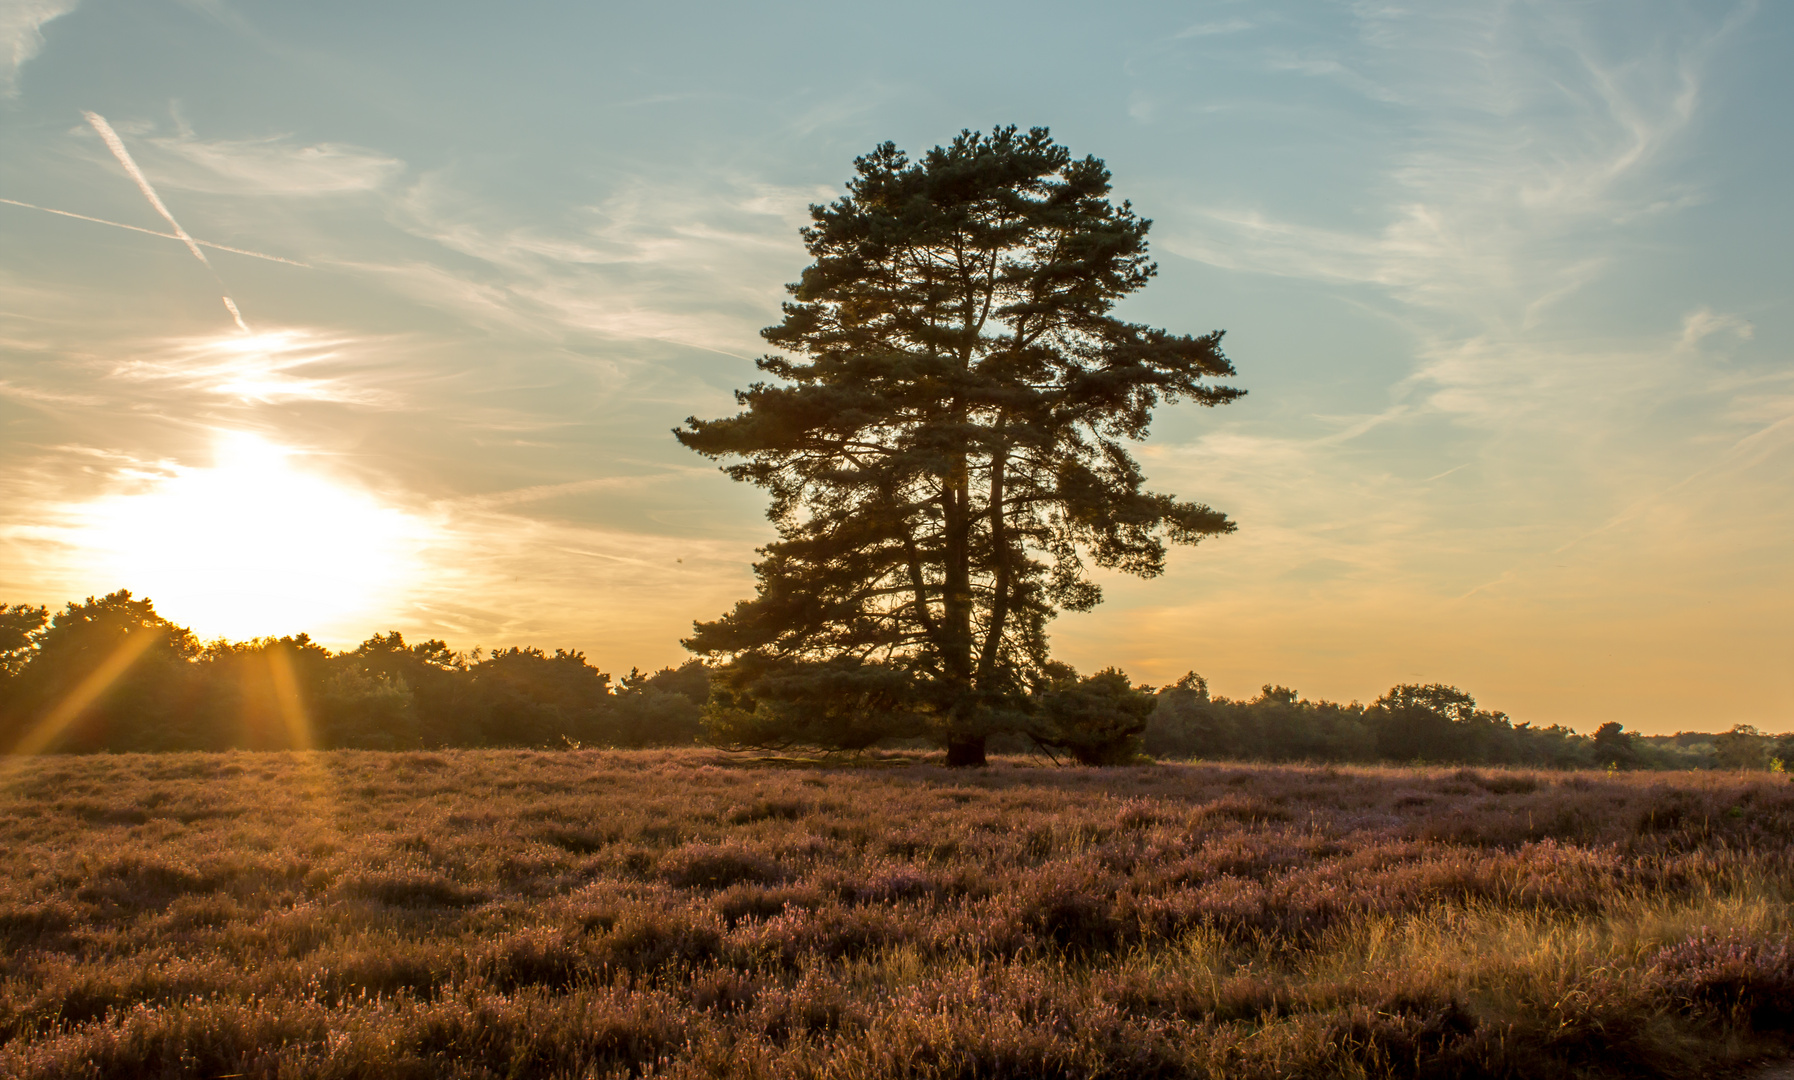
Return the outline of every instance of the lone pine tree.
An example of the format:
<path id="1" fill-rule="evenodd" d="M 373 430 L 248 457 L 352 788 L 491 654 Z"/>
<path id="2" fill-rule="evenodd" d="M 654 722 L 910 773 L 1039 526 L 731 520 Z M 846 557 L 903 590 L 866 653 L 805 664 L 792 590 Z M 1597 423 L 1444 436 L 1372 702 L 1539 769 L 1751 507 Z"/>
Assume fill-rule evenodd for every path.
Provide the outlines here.
<path id="1" fill-rule="evenodd" d="M 802 236 L 813 259 L 765 340 L 790 354 L 764 356 L 757 367 L 775 378 L 736 393 L 742 412 L 716 421 L 691 418 L 675 434 L 684 445 L 710 458 L 736 458 L 725 473 L 768 489 L 778 536 L 755 566 L 758 593 L 716 621 L 696 624 L 688 649 L 723 660 L 711 721 L 724 741 L 757 745 L 802 742 L 854 747 L 889 734 L 926 734 L 947 748 L 949 765 L 981 765 L 990 734 L 1025 728 L 1029 693 L 1052 675 L 1045 625 L 1059 609 L 1088 610 L 1102 599 L 1085 562 L 1149 578 L 1163 572 L 1166 541 L 1189 544 L 1234 528 L 1220 511 L 1149 491 L 1124 442 L 1142 439 L 1159 401 L 1221 405 L 1244 393 L 1209 381 L 1235 372 L 1220 348 L 1222 332 L 1187 337 L 1113 318 L 1110 309 L 1157 273 L 1145 251 L 1150 222 L 1109 201 L 1110 173 L 1094 156 L 1076 160 L 1042 128 L 961 135 L 914 162 L 889 142 L 859 160 L 845 196 L 812 212 Z"/>

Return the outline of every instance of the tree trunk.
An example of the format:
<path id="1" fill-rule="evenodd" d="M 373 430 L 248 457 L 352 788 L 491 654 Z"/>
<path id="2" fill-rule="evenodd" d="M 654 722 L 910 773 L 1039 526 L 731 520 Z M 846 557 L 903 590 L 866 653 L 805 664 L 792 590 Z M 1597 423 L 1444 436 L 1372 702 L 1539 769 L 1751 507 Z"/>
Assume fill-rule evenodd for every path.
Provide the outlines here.
<path id="1" fill-rule="evenodd" d="M 970 533 L 971 529 L 968 452 L 962 443 L 950 450 L 949 469 L 944 479 L 945 496 L 943 508 L 943 636 L 945 645 L 942 665 L 950 681 L 962 692 L 970 690 L 973 671 L 972 611 Z M 963 423 L 963 410 L 956 410 L 956 419 Z"/>
<path id="2" fill-rule="evenodd" d="M 993 685 L 1005 630 L 1012 586 L 1010 567 L 1010 548 L 1005 510 L 1005 482 L 1007 447 L 1003 441 L 1006 417 L 999 417 L 995 429 L 994 445 L 991 451 L 989 494 L 990 535 L 994 570 L 993 592 L 985 639 L 979 652 L 976 679 L 979 689 L 988 690 Z"/>
<path id="3" fill-rule="evenodd" d="M 948 767 L 982 767 L 988 764 L 986 753 L 986 736 L 951 736 L 948 741 L 946 763 Z"/>
<path id="4" fill-rule="evenodd" d="M 942 646 L 941 669 L 950 699 L 948 741 L 966 738 L 967 721 L 976 713 L 973 697 L 974 660 L 972 635 L 973 599 L 971 590 L 970 503 L 968 452 L 963 435 L 957 435 L 949 453 L 948 472 L 943 478 L 943 548 L 943 585 L 941 631 Z M 963 427 L 965 413 L 963 405 L 954 405 L 953 419 Z M 983 759 L 981 743 L 976 755 L 979 762 Z"/>

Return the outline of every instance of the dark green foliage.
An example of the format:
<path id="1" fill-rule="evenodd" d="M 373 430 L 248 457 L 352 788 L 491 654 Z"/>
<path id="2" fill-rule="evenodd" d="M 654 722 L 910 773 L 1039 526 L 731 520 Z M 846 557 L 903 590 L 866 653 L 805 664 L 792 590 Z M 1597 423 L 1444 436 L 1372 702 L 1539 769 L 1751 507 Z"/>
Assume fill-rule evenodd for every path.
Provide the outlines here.
<path id="1" fill-rule="evenodd" d="M 621 684 L 625 691 L 638 692 L 654 692 L 681 697 L 694 706 L 702 706 L 710 699 L 711 671 L 703 662 L 695 659 L 687 661 L 678 668 L 667 667 L 651 674 L 632 668 L 630 675 L 623 679 Z"/>
<path id="2" fill-rule="evenodd" d="M 1244 702 L 1209 696 L 1206 681 L 1192 672 L 1177 684 L 1161 689 L 1145 735 L 1145 749 L 1154 756 L 1250 759 L 1288 761 L 1378 761 L 1376 729 L 1366 719 L 1364 706 L 1300 700 L 1288 688 L 1265 686 L 1258 698 Z"/>
<path id="3" fill-rule="evenodd" d="M 1752 725 L 1741 724 L 1713 738 L 1714 753 L 1718 767 L 1739 770 L 1758 770 L 1768 768 L 1769 764 L 1771 741 Z"/>
<path id="4" fill-rule="evenodd" d="M 346 735 L 384 729 L 385 720 L 345 718 L 400 712 L 410 718 L 410 695 L 384 683 L 372 687 L 364 677 L 348 682 L 357 672 L 344 670 L 328 651 L 303 635 L 238 643 L 219 641 L 208 644 L 195 662 L 194 676 L 202 686 L 198 705 L 189 713 L 185 745 L 207 749 L 284 749 L 319 742 L 310 730 L 313 715 L 327 718 Z M 383 710 L 361 700 L 363 695 L 378 697 L 383 693 L 387 700 L 398 699 Z M 346 738 L 339 745 L 355 745 Z"/>
<path id="5" fill-rule="evenodd" d="M 334 685 L 327 688 L 328 697 L 342 706 L 329 745 L 358 746 L 373 749 L 409 748 L 424 745 L 484 745 L 488 735 L 489 711 L 468 691 L 471 680 L 467 660 L 438 639 L 409 646 L 398 631 L 376 635 L 343 656 Z M 359 724 L 383 722 L 389 726 L 366 727 Z"/>
<path id="6" fill-rule="evenodd" d="M 15 677 L 9 678 L 1 723 L 7 743 L 36 751 L 52 744 L 76 750 L 173 748 L 185 743 L 187 718 L 199 692 L 192 663 L 202 650 L 191 633 L 159 617 L 148 600 L 136 600 L 123 590 L 95 599 L 70 603 L 30 637 L 29 653 Z M 21 650 L 13 649 L 10 663 L 17 666 Z"/>
<path id="7" fill-rule="evenodd" d="M 1109 309 L 1156 273 L 1145 252 L 1148 222 L 1109 202 L 1109 173 L 1095 157 L 1075 160 L 1041 128 L 1022 134 L 1012 127 L 962 136 L 913 163 L 889 142 L 858 161 L 846 196 L 813 210 L 804 240 L 813 259 L 765 340 L 799 357 L 766 356 L 758 367 L 776 380 L 737 392 L 743 412 L 718 420 L 689 419 L 679 441 L 705 456 L 737 458 L 728 475 L 767 488 L 779 539 L 762 550 L 756 596 L 714 622 L 698 624 L 688 648 L 751 669 L 733 684 L 753 702 L 726 704 L 714 727 L 763 735 L 782 715 L 801 725 L 801 739 L 837 747 L 865 741 L 816 704 L 849 668 L 809 667 L 855 662 L 903 672 L 915 690 L 911 711 L 956 764 L 981 764 L 989 735 L 1018 728 L 1029 691 L 1049 675 L 1045 624 L 1059 609 L 1088 610 L 1101 600 L 1085 562 L 1150 578 L 1163 570 L 1166 540 L 1189 544 L 1234 528 L 1218 511 L 1151 492 L 1124 444 L 1144 437 L 1156 404 L 1186 398 L 1212 407 L 1240 396 L 1208 380 L 1234 374 L 1215 334 L 1185 337 L 1113 318 Z M 768 704 L 768 695 L 787 686 L 803 696 L 789 706 Z M 890 722 L 887 709 L 868 717 L 875 731 Z"/>
<path id="8" fill-rule="evenodd" d="M 676 668 L 664 668 L 650 675 L 634 669 L 622 682 L 622 691 L 610 698 L 609 735 L 605 741 L 611 745 L 633 747 L 689 745 L 699 740 L 703 732 L 702 709 L 711 695 L 711 670 L 699 660 L 690 660 Z"/>
<path id="9" fill-rule="evenodd" d="M 1508 723 L 1505 714 L 1477 711 L 1473 697 L 1456 688 L 1439 684 L 1419 685 L 1398 685 L 1375 703 L 1378 756 L 1393 761 L 1471 762 L 1486 760 L 1497 731 Z"/>
<path id="10" fill-rule="evenodd" d="M 1149 687 L 1133 687 L 1124 671 L 1108 667 L 1094 675 L 1082 678 L 1069 671 L 1037 695 L 1030 735 L 1045 748 L 1068 753 L 1083 765 L 1114 765 L 1131 763 L 1139 758 L 1143 746 L 1141 738 L 1156 704 Z"/>
<path id="11" fill-rule="evenodd" d="M 17 722 L 7 716 L 8 704 L 13 700 L 15 688 L 11 685 L 34 654 L 34 646 L 49 618 L 48 608 L 26 604 L 0 605 L 0 722 L 9 731 Z"/>
<path id="12" fill-rule="evenodd" d="M 314 697 L 317 722 L 316 739 L 319 746 L 390 750 L 415 748 L 423 744 L 415 694 L 402 677 L 369 674 L 353 666 L 343 666 L 332 672 Z"/>
<path id="13" fill-rule="evenodd" d="M 14 604 L 9 606 L 0 605 L 0 681 L 17 675 L 31 655 L 33 642 L 50 617 L 46 607 L 23 604 Z"/>
<path id="14" fill-rule="evenodd" d="M 1592 736 L 1592 744 L 1597 760 L 1603 759 L 1611 766 L 1617 768 L 1632 768 L 1638 764 L 1639 757 L 1634 738 L 1625 732 L 1622 724 L 1610 721 L 1599 726 Z"/>
<path id="15" fill-rule="evenodd" d="M 688 745 L 700 740 L 703 728 L 701 708 L 684 695 L 649 689 L 616 694 L 611 700 L 608 714 L 601 729 L 593 732 L 593 744 L 625 747 L 642 747 Z"/>
<path id="16" fill-rule="evenodd" d="M 1145 751 L 1159 757 L 1296 761 L 1373 762 L 1377 761 L 1520 765 L 1559 768 L 1603 767 L 1617 761 L 1621 768 L 1671 768 L 1712 767 L 1713 758 L 1665 752 L 1649 740 L 1627 735 L 1616 722 L 1606 725 L 1592 738 L 1556 725 L 1540 728 L 1513 722 L 1503 712 L 1477 709 L 1475 699 L 1457 688 L 1438 684 L 1397 686 L 1370 706 L 1306 700 L 1285 687 L 1265 686 L 1259 697 L 1245 702 L 1209 697 L 1205 680 L 1193 673 L 1179 683 L 1160 691 L 1145 736 Z"/>
<path id="17" fill-rule="evenodd" d="M 701 705 L 709 696 L 709 669 L 698 660 L 649 674 L 633 671 L 620 688 L 576 651 L 521 648 L 468 657 L 435 640 L 409 645 L 397 631 L 370 638 L 354 649 L 334 655 L 305 636 L 199 645 L 191 633 L 156 614 L 152 603 L 121 592 L 69 605 L 46 624 L 44 608 L 0 607 L 0 752 L 353 748 L 391 750 L 438 746 L 686 745 L 699 738 Z"/>
<path id="18" fill-rule="evenodd" d="M 861 750 L 888 739 L 913 737 L 924 733 L 926 720 L 917 704 L 926 694 L 913 673 L 899 665 L 846 656 L 823 660 L 782 659 L 749 652 L 715 673 L 713 696 L 704 721 L 707 742 L 733 749 L 781 749 L 798 746 Z"/>
<path id="19" fill-rule="evenodd" d="M 469 668 L 467 680 L 471 698 L 481 707 L 482 745 L 512 742 L 543 746 L 563 737 L 591 733 L 598 729 L 612 698 L 608 676 L 586 663 L 583 653 L 557 649 L 552 655 L 534 647 L 499 650 Z"/>
<path id="20" fill-rule="evenodd" d="M 817 661 L 750 654 L 719 670 L 695 660 L 649 673 L 633 670 L 616 685 L 577 651 L 524 648 L 461 655 L 437 639 L 412 645 L 395 631 L 335 655 L 304 635 L 199 645 L 188 631 L 163 619 L 149 602 L 121 592 L 68 605 L 51 620 L 42 608 L 0 607 L 16 630 L 6 673 L 0 675 L 0 752 L 347 748 L 381 750 L 458 746 L 680 746 L 702 741 L 733 749 L 827 748 L 854 750 L 930 737 L 938 711 L 933 686 L 906 665 L 847 657 Z M 1003 753 L 1040 749 L 1091 765 L 1126 764 L 1142 752 L 1161 758 L 1334 762 L 1392 761 L 1582 768 L 1762 770 L 1794 761 L 1794 735 L 1767 735 L 1746 724 L 1716 734 L 1634 735 L 1611 721 L 1587 737 L 1560 726 L 1538 728 L 1483 709 L 1465 692 L 1439 684 L 1397 686 L 1370 706 L 1305 700 L 1288 688 L 1268 685 L 1252 700 L 1211 696 L 1195 672 L 1153 694 L 1112 668 L 1083 679 L 1065 665 L 1048 662 L 1033 688 L 978 716 L 980 734 L 1000 734 Z"/>

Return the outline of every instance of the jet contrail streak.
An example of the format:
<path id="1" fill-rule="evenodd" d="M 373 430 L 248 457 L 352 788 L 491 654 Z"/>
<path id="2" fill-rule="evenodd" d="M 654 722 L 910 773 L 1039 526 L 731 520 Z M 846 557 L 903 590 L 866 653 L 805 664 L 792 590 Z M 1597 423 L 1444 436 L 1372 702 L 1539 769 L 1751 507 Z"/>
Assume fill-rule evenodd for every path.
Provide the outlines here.
<path id="1" fill-rule="evenodd" d="M 225 306 L 232 316 L 239 328 L 246 334 L 251 332 L 234 301 L 228 295 L 224 295 L 222 299 Z"/>
<path id="2" fill-rule="evenodd" d="M 115 157 L 127 171 L 155 210 L 169 223 L 177 238 L 184 243 L 200 262 L 210 267 L 210 263 L 195 241 L 182 227 L 163 203 L 114 130 L 102 116 L 91 111 L 85 111 L 83 115 L 101 137 Z"/>
<path id="3" fill-rule="evenodd" d="M 114 130 L 102 116 L 91 111 L 84 111 L 83 115 L 101 137 L 113 154 L 134 180 L 150 204 L 170 225 L 175 235 L 209 271 L 222 288 L 223 282 L 193 237 L 182 227 L 163 203 Z M 238 327 L 248 334 L 250 330 L 233 300 L 226 294 L 221 299 Z"/>
<path id="4" fill-rule="evenodd" d="M 181 239 L 176 234 L 108 220 L 6 198 L 0 198 L 0 204 L 13 205 L 89 222 L 103 224 L 172 240 Z M 313 268 L 310 264 L 270 254 L 252 251 L 195 238 L 194 242 L 203 247 L 309 269 Z"/>

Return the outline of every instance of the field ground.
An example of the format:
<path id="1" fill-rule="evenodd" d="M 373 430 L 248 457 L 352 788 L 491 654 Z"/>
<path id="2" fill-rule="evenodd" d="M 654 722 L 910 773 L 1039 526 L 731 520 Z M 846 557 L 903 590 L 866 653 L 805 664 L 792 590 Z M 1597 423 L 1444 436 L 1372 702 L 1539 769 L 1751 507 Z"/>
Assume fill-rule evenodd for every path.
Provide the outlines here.
<path id="1" fill-rule="evenodd" d="M 0 789 L 5 864 L 0 865 L 0 1076 L 488 1077 L 545 1076 L 948 1077 L 1719 1076 L 1785 1056 L 1794 1026 L 1794 958 L 1788 947 L 1794 880 L 1794 784 L 1765 774 L 1593 774 L 1192 764 L 1080 771 L 1005 760 L 990 769 L 955 773 L 903 756 L 832 764 L 687 752 L 493 752 L 54 756 L 8 763 Z"/>

